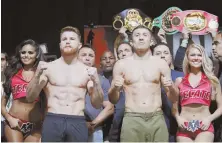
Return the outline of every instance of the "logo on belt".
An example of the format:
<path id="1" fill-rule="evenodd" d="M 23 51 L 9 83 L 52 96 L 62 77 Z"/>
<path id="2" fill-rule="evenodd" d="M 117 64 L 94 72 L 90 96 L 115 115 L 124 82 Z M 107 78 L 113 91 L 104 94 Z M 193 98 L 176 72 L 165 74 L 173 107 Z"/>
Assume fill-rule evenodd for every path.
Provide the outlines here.
<path id="1" fill-rule="evenodd" d="M 210 29 L 213 31 L 217 31 L 219 26 L 218 21 L 218 17 L 214 15 L 201 10 L 185 10 L 187 11 L 177 12 L 173 14 L 172 15 L 172 20 L 171 18 L 173 30 L 174 29 L 182 32 L 184 27 L 194 35 L 204 35 L 208 33 L 209 32 L 208 29 Z"/>
<path id="2" fill-rule="evenodd" d="M 189 122 L 188 123 L 187 130 L 190 131 L 194 132 L 200 128 L 200 124 L 199 120 L 193 120 Z"/>
<path id="3" fill-rule="evenodd" d="M 152 30 L 152 19 L 145 14 L 140 10 L 135 8 L 129 8 L 131 9 L 127 9 L 114 16 L 113 21 L 113 28 L 117 30 L 121 30 L 119 29 L 123 26 L 130 32 L 131 32 L 137 27 L 141 25 L 151 30 Z"/>
<path id="4" fill-rule="evenodd" d="M 29 122 L 25 123 L 23 123 L 20 128 L 21 132 L 25 134 L 32 131 L 33 129 L 34 124 Z"/>
<path id="5" fill-rule="evenodd" d="M 153 26 L 155 26 L 163 29 L 166 33 L 166 34 L 171 35 L 177 33 L 178 31 L 177 29 L 173 29 L 172 26 L 171 20 L 172 16 L 172 14 L 183 11 L 180 8 L 176 7 L 171 7 L 169 8 L 158 17 L 154 18 L 153 22 Z"/>

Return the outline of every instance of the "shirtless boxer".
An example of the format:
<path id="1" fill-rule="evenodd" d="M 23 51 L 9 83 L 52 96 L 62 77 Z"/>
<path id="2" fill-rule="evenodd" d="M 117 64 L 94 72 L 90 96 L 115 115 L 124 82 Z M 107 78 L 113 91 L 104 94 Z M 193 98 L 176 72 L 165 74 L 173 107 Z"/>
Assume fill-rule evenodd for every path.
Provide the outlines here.
<path id="1" fill-rule="evenodd" d="M 42 89 L 43 89 L 46 95 L 48 101 L 47 108 L 47 114 L 43 124 L 42 137 L 41 141 L 44 142 L 68 141 L 69 142 L 87 142 L 88 136 L 88 131 L 84 115 L 85 101 L 85 96 L 87 91 L 91 98 L 91 103 L 95 108 L 99 108 L 102 106 L 103 98 L 103 92 L 101 88 L 96 68 L 86 66 L 81 62 L 77 60 L 78 50 L 81 46 L 81 38 L 80 33 L 78 29 L 70 26 L 61 29 L 60 40 L 61 40 L 60 45 L 61 54 L 62 56 L 58 59 L 50 63 L 40 63 L 37 69 L 35 76 L 28 86 L 28 95 L 27 99 L 31 102 L 37 97 Z"/>
<path id="2" fill-rule="evenodd" d="M 177 91 L 172 81 L 171 76 L 170 68 L 165 61 L 161 59 L 156 57 L 152 57 L 150 49 L 152 34 L 149 30 L 143 27 L 139 26 L 132 31 L 132 39 L 131 43 L 134 48 L 133 58 L 120 60 L 115 64 L 113 72 L 113 79 L 111 87 L 109 91 L 109 98 L 112 103 L 115 104 L 118 102 L 121 88 L 123 87 L 126 95 L 125 108 L 125 114 L 123 119 L 123 123 L 121 133 L 121 142 L 152 142 L 156 141 L 158 142 L 163 141 L 168 142 L 168 132 L 161 108 L 162 104 L 161 99 L 161 90 L 160 86 L 162 81 L 163 85 L 166 90 L 167 95 L 169 99 L 173 102 L 175 102 L 177 98 Z"/>

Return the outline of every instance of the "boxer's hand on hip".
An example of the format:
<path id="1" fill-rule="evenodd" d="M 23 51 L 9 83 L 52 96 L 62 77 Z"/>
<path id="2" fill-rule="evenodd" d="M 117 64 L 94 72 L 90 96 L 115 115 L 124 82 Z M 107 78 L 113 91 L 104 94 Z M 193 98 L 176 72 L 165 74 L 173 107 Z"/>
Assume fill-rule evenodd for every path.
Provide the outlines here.
<path id="1" fill-rule="evenodd" d="M 117 90 L 121 90 L 123 86 L 124 80 L 122 77 L 118 77 L 114 79 L 114 85 Z"/>

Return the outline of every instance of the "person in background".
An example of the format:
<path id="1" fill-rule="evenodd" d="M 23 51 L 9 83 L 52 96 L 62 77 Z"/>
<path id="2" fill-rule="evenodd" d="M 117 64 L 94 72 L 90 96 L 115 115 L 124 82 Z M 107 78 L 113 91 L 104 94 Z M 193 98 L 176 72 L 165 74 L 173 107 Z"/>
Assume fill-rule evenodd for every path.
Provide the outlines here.
<path id="1" fill-rule="evenodd" d="M 171 69 L 171 74 L 173 82 L 175 82 L 176 78 L 185 76 L 184 75 L 183 72 L 181 72 L 174 70 L 172 54 L 168 45 L 165 37 L 165 33 L 161 28 L 158 33 L 156 38 L 157 44 L 151 48 L 151 49 L 153 56 L 154 56 L 158 57 L 166 61 L 168 65 Z M 164 114 L 165 119 L 169 133 L 169 142 L 175 142 L 177 128 L 175 119 L 172 115 L 171 113 L 172 107 L 172 102 L 168 99 L 166 94 L 163 88 L 161 90 L 162 103 L 162 107 Z"/>
<path id="2" fill-rule="evenodd" d="M 26 100 L 27 92 L 27 86 L 31 80 L 34 76 L 37 67 L 40 61 L 43 59 L 41 50 L 36 42 L 30 39 L 28 39 L 19 44 L 16 49 L 15 56 L 12 57 L 7 68 L 5 70 L 5 77 L 6 75 L 5 81 L 3 85 L 4 87 L 5 95 L 2 96 L 1 107 L 2 114 L 6 120 L 5 123 L 5 134 L 7 141 L 12 142 L 36 142 L 40 140 L 41 134 L 40 135 L 42 125 L 43 117 L 43 112 L 40 101 L 39 97 L 35 98 L 35 102 L 30 103 Z M 9 113 L 6 108 L 6 104 L 9 98 L 10 94 L 12 94 L 13 99 L 11 108 L 10 108 Z"/>
<path id="3" fill-rule="evenodd" d="M 213 142 L 214 138 L 214 128 L 212 122 L 222 114 L 222 99 L 220 83 L 218 79 L 214 74 L 212 70 L 212 64 L 209 57 L 205 53 L 204 49 L 201 45 L 195 44 L 191 44 L 186 51 L 185 56 L 183 63 L 183 70 L 185 75 L 184 79 L 180 77 L 176 79 L 175 85 L 179 88 L 180 100 L 178 100 L 179 104 L 181 107 L 181 112 L 179 112 L 178 107 L 178 103 L 173 104 L 173 113 L 177 121 L 179 127 L 177 134 L 177 142 Z M 217 104 L 217 109 L 214 113 L 210 113 L 211 100 L 216 100 Z"/>
<path id="4" fill-rule="evenodd" d="M 6 68 L 8 64 L 8 54 L 6 52 L 2 51 L 1 54 L 1 97 L 5 95 L 3 85 L 5 81 L 5 73 L 4 73 Z M 5 138 L 4 125 L 5 118 L 1 115 L 1 141 L 5 142 L 6 140 Z"/>
<path id="5" fill-rule="evenodd" d="M 220 30 L 217 34 L 213 34 L 212 32 L 213 40 L 212 47 L 212 51 L 214 58 L 213 56 L 213 61 L 215 65 L 214 64 L 215 70 L 215 74 L 219 79 L 221 87 L 222 89 L 222 33 Z M 215 140 L 213 141 L 218 142 L 222 142 L 222 116 L 219 117 L 219 118 L 214 121 L 215 135 Z M 216 110 L 216 104 L 213 109 L 212 110 L 212 111 Z M 212 106 L 214 105 L 213 103 Z"/>
<path id="6" fill-rule="evenodd" d="M 128 57 L 132 56 L 133 52 L 133 49 L 131 45 L 130 44 L 130 38 L 129 38 L 130 36 L 126 33 L 127 29 L 125 27 L 121 27 L 121 30 L 120 28 L 119 33 L 114 42 L 114 55 L 116 59 L 116 61 L 122 59 L 126 58 L 124 57 Z"/>
<path id="7" fill-rule="evenodd" d="M 88 141 L 91 142 L 103 142 L 103 132 L 102 127 L 104 123 L 105 120 L 111 116 L 114 112 L 114 108 L 113 104 L 110 103 L 108 99 L 108 91 L 110 87 L 110 84 L 108 80 L 104 77 L 100 75 L 99 76 L 99 77 L 102 89 L 103 89 L 104 96 L 103 100 L 103 105 L 101 108 L 97 109 L 95 109 L 92 105 L 90 101 L 90 97 L 87 93 L 85 101 L 86 103 L 85 112 L 86 120 L 88 121 L 87 123 L 89 135 L 89 137 Z M 78 59 L 82 62 L 87 66 L 92 67 L 95 65 L 95 52 L 91 47 L 91 46 L 86 44 L 81 47 L 78 52 Z"/>
<path id="8" fill-rule="evenodd" d="M 133 49 L 129 42 L 123 42 L 121 43 L 120 43 L 116 50 L 117 54 L 117 59 L 119 60 L 127 58 L 132 56 L 133 54 Z"/>

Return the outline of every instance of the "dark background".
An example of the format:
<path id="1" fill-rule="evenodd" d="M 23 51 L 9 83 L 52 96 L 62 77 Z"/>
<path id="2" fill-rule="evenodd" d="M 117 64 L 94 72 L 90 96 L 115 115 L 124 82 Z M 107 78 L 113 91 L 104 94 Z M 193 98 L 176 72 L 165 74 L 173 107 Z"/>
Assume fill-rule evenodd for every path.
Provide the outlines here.
<path id="1" fill-rule="evenodd" d="M 60 29 L 68 25 L 75 26 L 79 28 L 83 35 L 83 25 L 87 25 L 90 19 L 99 25 L 112 25 L 112 17 L 116 14 L 128 8 L 136 8 L 141 9 L 144 13 L 153 18 L 157 17 L 163 13 L 166 9 L 173 6 L 177 6 L 183 10 L 196 9 L 203 10 L 218 16 L 219 18 L 222 18 L 222 0 L 2 0 L 2 46 L 2 50 L 8 52 L 10 56 L 14 53 L 16 45 L 17 45 L 23 40 L 30 38 L 39 42 L 40 43 L 46 43 L 49 49 L 49 53 L 55 54 L 60 57 L 59 50 L 59 37 Z M 222 21 L 220 20 L 220 25 L 222 25 Z"/>

